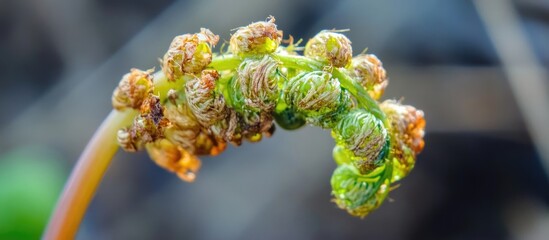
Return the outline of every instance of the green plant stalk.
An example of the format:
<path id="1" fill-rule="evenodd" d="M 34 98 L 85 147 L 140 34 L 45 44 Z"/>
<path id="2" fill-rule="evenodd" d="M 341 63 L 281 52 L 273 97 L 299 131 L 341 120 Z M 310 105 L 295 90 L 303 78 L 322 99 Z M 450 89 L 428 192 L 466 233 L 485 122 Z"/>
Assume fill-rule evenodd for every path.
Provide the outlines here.
<path id="1" fill-rule="evenodd" d="M 342 87 L 348 90 L 357 100 L 360 106 L 372 113 L 375 117 L 385 122 L 385 116 L 374 99 L 371 98 L 364 88 L 354 81 L 344 72 L 337 68 L 332 68 L 332 75 L 338 79 Z M 272 57 L 282 63 L 284 67 L 308 71 L 321 70 L 329 67 L 321 62 L 299 55 L 275 54 L 271 54 Z M 231 55 L 223 55 L 215 57 L 209 67 L 220 71 L 224 70 L 236 69 L 242 60 L 242 59 L 237 56 Z"/>
<path id="2" fill-rule="evenodd" d="M 242 60 L 240 57 L 230 54 L 226 54 L 224 55 L 219 55 L 214 57 L 212 61 L 208 66 L 208 68 L 212 68 L 218 70 L 218 71 L 229 70 L 237 68 L 240 64 Z"/>
<path id="3" fill-rule="evenodd" d="M 45 233 L 42 239 L 73 239 L 76 235 L 78 228 L 93 197 L 106 171 L 118 149 L 117 136 L 118 130 L 129 125 L 138 113 L 134 110 L 119 111 L 113 110 L 103 122 L 94 135 L 79 158 L 75 167 L 72 172 L 55 209 Z M 360 105 L 380 119 L 385 120 L 385 117 L 374 100 L 370 98 L 366 91 L 356 83 L 345 73 L 337 69 L 333 69 L 332 73 L 340 82 L 357 100 Z M 273 54 L 273 57 L 282 63 L 284 67 L 309 71 L 314 70 L 320 70 L 326 66 L 322 63 L 302 56 Z M 162 100 L 167 98 L 168 89 L 181 89 L 181 81 L 170 82 L 160 70 L 154 76 L 154 84 L 155 92 Z M 221 55 L 215 57 L 208 67 L 220 71 L 236 69 L 243 59 L 233 55 Z M 221 82 L 223 90 L 231 86 L 226 86 L 228 81 Z"/>
<path id="4" fill-rule="evenodd" d="M 352 80 L 349 76 L 338 69 L 333 69 L 332 75 L 338 79 L 342 87 L 343 87 L 349 91 L 353 97 L 355 97 L 360 105 L 371 113 L 377 118 L 381 120 L 385 123 L 386 119 L 385 115 L 376 102 L 376 101 L 371 98 L 369 94 L 365 91 L 363 87 L 356 82 Z"/>

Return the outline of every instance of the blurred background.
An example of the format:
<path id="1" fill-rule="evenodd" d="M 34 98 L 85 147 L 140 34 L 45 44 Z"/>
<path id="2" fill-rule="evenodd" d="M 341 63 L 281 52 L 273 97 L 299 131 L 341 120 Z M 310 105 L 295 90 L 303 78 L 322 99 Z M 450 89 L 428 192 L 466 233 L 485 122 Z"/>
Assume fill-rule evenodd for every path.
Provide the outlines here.
<path id="1" fill-rule="evenodd" d="M 77 239 L 547 239 L 549 235 L 549 180 L 545 165 L 549 167 L 549 76 L 549 0 L 416 0 L 359 1 L 303 0 L 228 1 L 216 0 L 79 0 L 1 0 L 0 6 L 0 239 L 37 239 L 41 234 L 49 215 L 75 161 L 94 131 L 111 109 L 110 96 L 120 77 L 132 67 L 144 69 L 156 66 L 175 35 L 196 32 L 204 26 L 228 41 L 232 29 L 273 15 L 284 34 L 307 40 L 323 29 L 351 29 L 346 34 L 351 40 L 356 54 L 366 48 L 382 60 L 390 78 L 390 84 L 384 98 L 400 99 L 425 111 L 427 122 L 426 147 L 417 160 L 416 168 L 380 208 L 364 219 L 353 218 L 330 202 L 330 178 L 335 165 L 331 156 L 333 142 L 328 131 L 310 127 L 291 132 L 278 130 L 273 137 L 256 144 L 247 143 L 239 148 L 231 147 L 217 158 L 203 158 L 203 166 L 195 183 L 189 184 L 156 166 L 144 152 L 137 154 L 119 153 L 101 185 L 80 229 Z"/>

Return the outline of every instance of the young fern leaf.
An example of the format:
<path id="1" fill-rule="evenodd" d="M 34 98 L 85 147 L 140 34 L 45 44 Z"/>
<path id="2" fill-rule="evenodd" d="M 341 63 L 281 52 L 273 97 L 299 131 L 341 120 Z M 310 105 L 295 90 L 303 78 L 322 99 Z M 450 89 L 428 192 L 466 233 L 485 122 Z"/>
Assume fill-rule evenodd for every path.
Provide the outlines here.
<path id="1" fill-rule="evenodd" d="M 374 54 L 361 54 L 353 58 L 351 42 L 341 31 L 322 31 L 307 42 L 303 57 L 295 51 L 291 41 L 282 41 L 282 31 L 278 30 L 273 16 L 264 21 L 256 22 L 244 27 L 237 28 L 230 40 L 229 53 L 218 55 L 213 54 L 211 49 L 220 38 L 207 29 L 201 29 L 200 33 L 176 36 L 164 57 L 162 69 L 168 80 L 154 86 L 168 92 L 170 96 L 159 104 L 162 111 L 153 122 L 150 114 L 140 113 L 133 125 L 119 132 L 120 145 L 128 152 L 146 148 L 155 162 L 160 166 L 176 174 L 186 181 L 194 180 L 200 164 L 197 155 L 216 155 L 224 151 L 227 142 L 237 146 L 244 140 L 255 142 L 272 135 L 276 123 L 284 129 L 296 129 L 308 124 L 332 130 L 332 135 L 336 141 L 334 158 L 338 166 L 331 179 L 335 204 L 353 215 L 363 217 L 381 205 L 388 194 L 392 183 L 404 178 L 414 166 L 416 156 L 423 148 L 423 131 L 425 124 L 422 111 L 390 100 L 381 103 L 377 102 L 388 85 L 387 74 L 380 61 Z M 128 81 L 126 76 L 120 86 L 135 84 L 123 89 L 139 89 L 134 93 L 124 93 L 118 87 L 113 96 L 113 107 L 120 109 L 120 102 L 133 95 L 144 99 L 131 99 L 129 106 L 134 108 L 137 103 L 148 103 L 155 95 L 143 93 L 151 90 L 146 80 L 149 72 L 141 73 L 131 70 L 138 80 Z M 183 88 L 171 88 L 163 86 L 169 81 L 182 83 Z M 281 42 L 289 42 L 289 47 L 280 46 Z"/>
<path id="2" fill-rule="evenodd" d="M 163 58 L 160 71 L 156 73 L 134 69 L 124 76 L 112 95 L 113 111 L 100 128 L 82 155 L 59 202 L 44 238 L 49 239 L 73 238 L 95 190 L 116 150 L 114 139 L 124 151 L 133 152 L 146 149 L 152 159 L 161 167 L 175 174 L 185 181 L 194 181 L 201 165 L 198 155 L 217 155 L 224 151 L 228 142 L 238 147 L 244 140 L 256 142 L 273 134 L 276 122 L 282 128 L 292 130 L 308 124 L 332 130 L 336 143 L 333 153 L 337 167 L 331 179 L 333 200 L 339 207 L 356 216 L 364 217 L 383 203 L 393 183 L 407 176 L 414 166 L 416 157 L 424 147 L 423 139 L 425 124 L 423 112 L 411 106 L 401 105 L 398 101 L 387 100 L 382 103 L 378 102 L 388 83 L 386 71 L 378 58 L 371 54 L 361 54 L 353 58 L 351 42 L 341 31 L 322 31 L 307 42 L 302 56 L 292 40 L 282 41 L 282 32 L 276 26 L 274 17 L 236 29 L 231 37 L 228 53 L 218 54 L 212 52 L 220 37 L 203 27 L 199 33 L 179 35 L 174 38 Z M 290 43 L 285 48 L 281 42 Z"/>

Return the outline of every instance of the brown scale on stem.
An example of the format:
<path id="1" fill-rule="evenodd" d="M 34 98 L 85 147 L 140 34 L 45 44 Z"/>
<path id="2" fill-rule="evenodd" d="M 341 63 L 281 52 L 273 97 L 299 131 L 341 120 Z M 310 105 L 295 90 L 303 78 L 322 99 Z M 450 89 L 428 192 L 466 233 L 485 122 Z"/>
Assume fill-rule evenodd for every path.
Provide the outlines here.
<path id="1" fill-rule="evenodd" d="M 169 123 L 164 117 L 163 108 L 158 97 L 154 95 L 149 95 L 149 97 L 144 100 L 140 108 L 140 114 L 134 120 L 133 124 L 127 128 L 118 131 L 117 138 L 121 147 L 127 151 L 134 152 L 143 148 L 144 144 L 155 141 L 164 137 L 163 133 L 164 129 Z"/>

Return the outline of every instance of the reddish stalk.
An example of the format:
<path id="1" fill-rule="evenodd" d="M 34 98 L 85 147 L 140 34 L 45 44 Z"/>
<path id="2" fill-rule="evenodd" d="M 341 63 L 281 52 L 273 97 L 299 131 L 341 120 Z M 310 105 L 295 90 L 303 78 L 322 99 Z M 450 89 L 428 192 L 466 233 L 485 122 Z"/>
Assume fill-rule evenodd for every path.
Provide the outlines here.
<path id="1" fill-rule="evenodd" d="M 76 165 L 73 170 L 58 202 L 45 233 L 42 239 L 74 239 L 87 208 L 93 197 L 99 184 L 118 149 L 117 138 L 117 131 L 121 128 L 129 125 L 137 113 L 136 111 L 127 111 L 121 112 L 113 110 L 104 121 L 98 129 L 88 144 L 78 160 Z"/>

